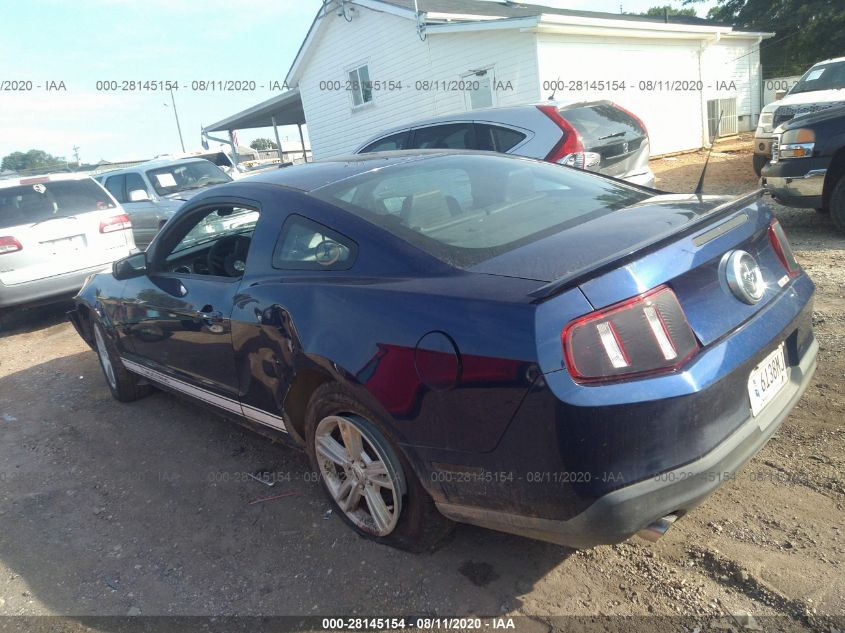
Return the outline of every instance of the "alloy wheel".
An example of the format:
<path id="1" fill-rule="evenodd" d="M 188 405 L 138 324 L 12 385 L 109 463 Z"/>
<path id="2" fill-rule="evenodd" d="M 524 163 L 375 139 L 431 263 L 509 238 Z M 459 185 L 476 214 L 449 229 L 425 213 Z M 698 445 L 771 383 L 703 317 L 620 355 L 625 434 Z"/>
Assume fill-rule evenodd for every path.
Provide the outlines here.
<path id="1" fill-rule="evenodd" d="M 396 468 L 366 428 L 356 422 L 355 416 L 333 416 L 326 416 L 317 426 L 315 434 L 315 451 L 321 474 L 333 499 L 353 524 L 365 532 L 381 537 L 389 535 L 395 528 L 401 512 L 401 487 L 396 475 Z"/>

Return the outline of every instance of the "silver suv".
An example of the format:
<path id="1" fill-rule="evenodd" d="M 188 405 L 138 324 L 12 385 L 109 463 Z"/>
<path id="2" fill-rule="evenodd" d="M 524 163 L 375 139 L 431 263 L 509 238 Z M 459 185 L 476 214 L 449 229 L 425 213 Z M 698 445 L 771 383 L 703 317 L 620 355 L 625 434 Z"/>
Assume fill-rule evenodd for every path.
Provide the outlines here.
<path id="1" fill-rule="evenodd" d="M 480 109 L 422 120 L 383 132 L 369 140 L 356 150 L 355 154 L 406 149 L 468 149 L 493 151 L 535 158 L 616 177 L 639 185 L 654 186 L 654 175 L 649 166 L 650 151 L 648 134 L 645 125 L 636 115 L 609 101 L 571 102 L 550 101 L 529 105 Z"/>
<path id="2" fill-rule="evenodd" d="M 115 261 L 136 251 L 129 218 L 118 202 L 92 178 L 76 174 L 55 174 L 11 179 L 0 179 L 0 311 L 24 304 L 46 303 L 74 295 L 81 287 L 87 276 L 107 268 Z"/>
<path id="3" fill-rule="evenodd" d="M 216 165 L 207 160 L 199 159 L 162 159 L 145 162 L 132 167 L 103 173 L 95 177 L 123 206 L 131 218 L 135 241 L 140 248 L 146 248 L 164 223 L 171 218 L 184 202 L 200 192 L 214 185 L 229 182 L 233 179 Z"/>

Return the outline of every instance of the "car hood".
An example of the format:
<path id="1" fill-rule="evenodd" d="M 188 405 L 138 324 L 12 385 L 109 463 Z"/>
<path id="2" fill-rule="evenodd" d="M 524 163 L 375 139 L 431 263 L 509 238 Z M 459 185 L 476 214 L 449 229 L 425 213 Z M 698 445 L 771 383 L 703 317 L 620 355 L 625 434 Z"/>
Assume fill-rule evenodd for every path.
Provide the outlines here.
<path id="1" fill-rule="evenodd" d="M 803 92 L 792 95 L 787 95 L 782 99 L 768 104 L 763 108 L 763 112 L 772 112 L 779 107 L 786 105 L 804 105 L 818 103 L 827 103 L 839 101 L 845 102 L 845 89 L 835 89 L 833 90 L 820 90 L 807 92 Z"/>
<path id="2" fill-rule="evenodd" d="M 732 200 L 732 196 L 704 196 L 700 198 L 692 194 L 671 194 L 652 197 L 634 205 L 606 214 L 485 261 L 471 268 L 472 272 L 528 279 L 547 283 L 574 275 L 593 266 L 597 263 L 628 255 L 675 233 L 706 215 L 715 208 Z"/>

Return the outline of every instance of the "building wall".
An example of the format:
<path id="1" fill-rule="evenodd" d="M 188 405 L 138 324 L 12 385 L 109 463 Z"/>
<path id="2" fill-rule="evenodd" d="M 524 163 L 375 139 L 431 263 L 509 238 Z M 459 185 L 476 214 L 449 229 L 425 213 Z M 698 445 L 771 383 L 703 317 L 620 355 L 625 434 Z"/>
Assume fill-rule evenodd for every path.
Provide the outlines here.
<path id="1" fill-rule="evenodd" d="M 313 152 L 315 159 L 351 152 L 367 139 L 383 130 L 419 119 L 468 109 L 465 94 L 459 91 L 435 89 L 435 82 L 461 79 L 468 71 L 491 67 L 495 79 L 512 88 L 495 92 L 496 105 L 507 105 L 532 101 L 539 99 L 535 35 L 510 31 L 451 34 L 430 34 L 424 42 L 418 38 L 414 21 L 357 6 L 357 15 L 350 23 L 333 13 L 322 19 L 327 20 L 305 64 L 299 84 Z M 401 81 L 402 89 L 375 90 L 372 102 L 353 109 L 351 96 L 345 89 L 347 71 L 363 64 L 368 64 L 371 81 Z M 342 90 L 328 90 L 326 82 L 340 82 Z M 416 83 L 428 81 L 428 87 Z"/>
<path id="2" fill-rule="evenodd" d="M 524 33 L 515 29 L 452 33 L 430 33 L 424 42 L 418 38 L 414 21 L 358 6 L 355 16 L 350 22 L 332 12 L 326 16 L 304 64 L 299 83 L 314 159 L 350 152 L 381 131 L 427 117 L 469 110 L 467 96 L 459 90 L 442 90 L 442 81 L 473 79 L 470 70 L 491 69 L 495 84 L 494 105 L 513 105 L 549 98 L 553 92 L 556 99 L 610 99 L 637 114 L 649 129 L 652 155 L 699 148 L 707 142 L 707 99 L 736 97 L 740 131 L 754 128 L 760 109 L 760 67 L 756 39 L 703 43 L 697 40 L 616 38 Z M 372 82 L 401 82 L 401 87 L 375 87 L 373 101 L 354 108 L 351 95 L 346 89 L 347 71 L 367 63 Z M 596 81 L 624 81 L 624 89 L 596 86 Z M 564 89 L 549 89 L 557 80 L 563 81 Z M 695 81 L 703 82 L 705 90 L 698 90 Z M 584 82 L 570 89 L 569 81 Z"/>
<path id="3" fill-rule="evenodd" d="M 537 42 L 541 88 L 549 81 L 562 80 L 566 88 L 556 92 L 556 99 L 609 99 L 632 111 L 644 121 L 649 132 L 652 154 L 663 154 L 698 148 L 707 142 L 707 99 L 736 97 L 740 131 L 754 128 L 760 108 L 760 71 L 756 40 L 726 41 L 709 45 L 696 40 L 605 38 L 542 34 Z M 595 85 L 602 80 L 624 82 L 624 89 Z M 576 82 L 574 91 L 569 80 Z"/>
<path id="4" fill-rule="evenodd" d="M 736 110 L 739 121 L 739 131 L 746 131 L 754 129 L 761 109 L 761 70 L 759 62 L 759 46 L 755 40 L 721 40 L 720 42 L 707 45 L 702 49 L 702 79 L 705 85 L 704 94 L 705 99 L 723 99 L 736 97 Z"/>

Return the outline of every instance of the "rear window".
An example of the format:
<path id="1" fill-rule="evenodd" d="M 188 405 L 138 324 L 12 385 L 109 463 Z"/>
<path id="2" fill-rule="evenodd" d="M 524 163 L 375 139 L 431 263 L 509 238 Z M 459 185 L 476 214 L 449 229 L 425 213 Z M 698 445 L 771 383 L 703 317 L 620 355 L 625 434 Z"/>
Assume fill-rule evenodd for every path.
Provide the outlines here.
<path id="1" fill-rule="evenodd" d="M 66 217 L 98 210 L 114 208 L 115 204 L 98 184 L 89 179 L 39 182 L 0 189 L 0 228 L 32 224 L 58 217 Z"/>
<path id="2" fill-rule="evenodd" d="M 560 115 L 578 131 L 586 146 L 593 146 L 598 142 L 609 141 L 615 138 L 629 138 L 643 136 L 644 130 L 636 119 L 626 112 L 608 103 L 560 109 Z"/>
<path id="3" fill-rule="evenodd" d="M 312 195 L 356 214 L 452 265 L 469 267 L 526 244 L 646 199 L 650 195 L 633 187 L 560 166 L 526 159 L 472 154 L 427 157 L 371 171 L 312 191 Z"/>

